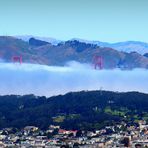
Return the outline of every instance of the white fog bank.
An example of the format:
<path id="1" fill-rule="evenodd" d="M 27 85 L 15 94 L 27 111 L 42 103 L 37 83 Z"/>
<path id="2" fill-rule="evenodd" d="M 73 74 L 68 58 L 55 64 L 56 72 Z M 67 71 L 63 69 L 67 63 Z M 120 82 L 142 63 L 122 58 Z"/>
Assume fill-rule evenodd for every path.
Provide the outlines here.
<path id="1" fill-rule="evenodd" d="M 92 90 L 98 90 L 102 87 L 104 91 L 105 90 L 126 92 L 124 91 L 136 91 L 148 93 L 148 70 L 142 69 L 137 69 L 130 71 L 124 71 L 116 69 L 117 70 L 95 70 L 90 66 L 86 64 L 82 64 L 74 62 L 71 62 L 64 67 L 49 66 L 30 64 L 22 64 L 22 65 L 10 63 L 0 63 L 0 95 L 15 94 L 19 95 L 30 94 L 34 94 L 40 96 L 44 95 L 49 96 L 61 94 L 64 94 L 71 91 Z"/>

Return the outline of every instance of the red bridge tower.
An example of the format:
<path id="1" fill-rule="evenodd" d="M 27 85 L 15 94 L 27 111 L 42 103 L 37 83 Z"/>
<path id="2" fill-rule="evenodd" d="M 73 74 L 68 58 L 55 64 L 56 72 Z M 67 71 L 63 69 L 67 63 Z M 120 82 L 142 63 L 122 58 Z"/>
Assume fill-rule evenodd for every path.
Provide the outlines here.
<path id="1" fill-rule="evenodd" d="M 22 56 L 13 56 L 12 59 L 13 64 L 14 63 L 18 63 L 22 64 Z"/>
<path id="2" fill-rule="evenodd" d="M 95 55 L 93 58 L 94 69 L 98 69 L 96 68 L 102 69 L 103 67 L 103 60 L 102 56 Z"/>

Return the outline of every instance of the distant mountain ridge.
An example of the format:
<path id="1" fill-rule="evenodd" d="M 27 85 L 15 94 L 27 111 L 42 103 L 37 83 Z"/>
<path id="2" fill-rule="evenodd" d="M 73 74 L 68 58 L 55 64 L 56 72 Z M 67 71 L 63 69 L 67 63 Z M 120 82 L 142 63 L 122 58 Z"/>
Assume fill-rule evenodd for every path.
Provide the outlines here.
<path id="1" fill-rule="evenodd" d="M 117 50 L 130 53 L 130 52 L 134 52 L 134 51 L 139 53 L 143 55 L 143 54 L 148 53 L 148 43 L 137 41 L 127 41 L 123 42 L 109 43 L 107 42 L 93 41 L 86 40 L 75 38 L 71 40 L 79 40 L 77 41 L 93 44 L 95 44 L 101 47 L 108 47 L 113 48 Z"/>
<path id="2" fill-rule="evenodd" d="M 62 66 L 66 63 L 70 61 L 76 61 L 82 63 L 94 64 L 92 62 L 94 55 L 97 55 L 102 57 L 103 61 L 103 68 L 107 69 L 118 68 L 128 69 L 137 68 L 148 68 L 148 58 L 136 52 L 134 52 L 128 53 L 116 50 L 112 48 L 106 47 L 101 47 L 95 44 L 93 44 L 77 41 L 79 40 L 71 40 L 64 42 L 58 43 L 57 45 L 53 45 L 47 42 L 37 39 L 34 38 L 35 44 L 39 46 L 32 46 L 29 41 L 24 41 L 20 39 L 18 39 L 14 37 L 7 37 L 1 36 L 0 39 L 0 58 L 4 60 L 4 61 L 11 62 L 12 56 L 20 55 L 23 59 L 23 62 L 32 63 L 44 64 L 49 65 Z"/>
<path id="3" fill-rule="evenodd" d="M 139 53 L 143 55 L 143 54 L 148 53 L 148 43 L 137 41 L 129 41 L 121 42 L 111 43 L 107 42 L 95 41 L 80 39 L 78 38 L 74 38 L 69 41 L 72 41 L 77 40 L 77 41 L 91 44 L 95 44 L 101 47 L 108 47 L 116 49 L 116 50 L 131 53 L 129 52 L 134 52 L 134 51 Z M 29 39 L 33 37 L 34 38 L 48 42 L 54 45 L 56 45 L 62 42 L 67 42 L 65 41 L 59 40 L 52 38 L 44 37 L 28 36 L 18 36 L 16 37 L 25 41 L 29 41 Z"/>
<path id="4" fill-rule="evenodd" d="M 24 35 L 20 36 L 15 36 L 15 37 L 24 41 L 29 42 L 30 37 L 31 38 L 34 38 L 40 40 L 45 41 L 54 45 L 56 45 L 61 42 L 62 42 L 62 40 L 58 40 L 54 38 L 47 37 L 43 37 L 30 35 Z"/>

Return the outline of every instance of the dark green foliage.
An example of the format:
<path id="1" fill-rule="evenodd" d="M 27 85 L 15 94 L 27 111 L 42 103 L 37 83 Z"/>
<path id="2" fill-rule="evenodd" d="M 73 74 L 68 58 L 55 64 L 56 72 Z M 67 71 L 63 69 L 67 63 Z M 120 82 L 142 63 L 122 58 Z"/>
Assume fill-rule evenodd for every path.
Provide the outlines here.
<path id="1" fill-rule="evenodd" d="M 34 46 L 43 46 L 49 44 L 51 44 L 45 41 L 42 41 L 34 38 L 30 38 L 29 41 L 29 45 Z"/>
<path id="2" fill-rule="evenodd" d="M 78 52 L 82 52 L 87 49 L 89 48 L 93 48 L 92 49 L 96 47 L 97 47 L 97 45 L 89 44 L 85 44 L 87 43 L 80 42 L 76 40 L 72 40 L 74 41 L 67 41 L 64 43 L 68 46 L 71 46 L 73 48 Z"/>
<path id="3" fill-rule="evenodd" d="M 124 121 L 129 122 L 133 122 L 137 120 L 145 118 L 148 114 L 148 94 L 144 94 L 136 92 L 120 93 L 111 92 L 105 91 L 99 92 L 101 91 L 93 91 L 87 92 L 83 91 L 81 92 L 73 93 L 69 93 L 65 95 L 61 95 L 54 97 L 49 98 L 43 97 L 35 97 L 34 95 L 18 96 L 13 95 L 7 96 L 0 96 L 0 128 L 9 127 L 14 127 L 21 128 L 28 125 L 32 125 L 37 126 L 43 129 L 45 129 L 51 124 L 59 125 L 63 128 L 68 129 L 92 130 L 101 128 L 107 125 L 112 125 Z"/>
<path id="4" fill-rule="evenodd" d="M 144 56 L 148 58 L 148 53 L 145 53 Z"/>

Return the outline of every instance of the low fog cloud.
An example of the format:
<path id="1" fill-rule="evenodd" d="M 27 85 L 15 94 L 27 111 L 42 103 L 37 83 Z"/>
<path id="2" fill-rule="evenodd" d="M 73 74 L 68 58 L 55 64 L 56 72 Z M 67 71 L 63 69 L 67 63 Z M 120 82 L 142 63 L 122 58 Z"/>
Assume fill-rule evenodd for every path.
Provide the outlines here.
<path id="1" fill-rule="evenodd" d="M 41 96 L 43 95 L 48 96 L 56 95 L 60 94 L 64 94 L 71 91 L 92 90 L 99 90 L 101 87 L 105 90 L 116 91 L 136 91 L 148 93 L 148 70 L 142 69 L 137 69 L 130 71 L 124 71 L 116 69 L 117 70 L 94 70 L 90 65 L 77 63 L 78 62 L 70 62 L 64 67 L 50 66 L 30 64 L 22 64 L 22 65 L 10 63 L 0 63 L 0 95 L 15 94 L 21 95 L 26 94 L 33 94 Z"/>

